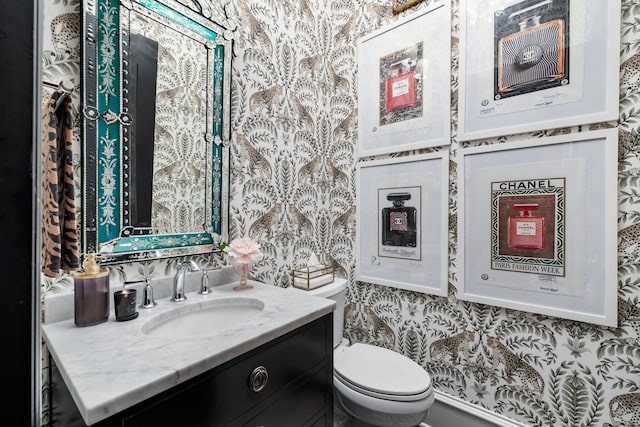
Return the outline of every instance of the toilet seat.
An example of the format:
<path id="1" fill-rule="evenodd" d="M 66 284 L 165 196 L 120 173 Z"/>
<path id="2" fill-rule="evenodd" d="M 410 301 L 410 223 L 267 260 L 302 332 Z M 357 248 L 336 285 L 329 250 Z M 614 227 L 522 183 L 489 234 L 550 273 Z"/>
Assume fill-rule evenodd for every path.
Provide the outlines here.
<path id="1" fill-rule="evenodd" d="M 334 353 L 334 373 L 337 380 L 347 387 L 364 395 L 376 398 L 401 402 L 413 402 L 423 400 L 433 394 L 430 376 L 416 363 L 404 356 L 391 350 L 371 345 L 357 343 Z"/>

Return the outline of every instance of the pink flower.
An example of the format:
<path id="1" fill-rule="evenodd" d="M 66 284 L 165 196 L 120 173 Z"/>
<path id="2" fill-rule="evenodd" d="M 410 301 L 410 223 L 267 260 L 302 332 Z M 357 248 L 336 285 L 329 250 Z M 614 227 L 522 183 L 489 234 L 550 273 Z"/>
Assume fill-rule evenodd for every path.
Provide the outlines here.
<path id="1" fill-rule="evenodd" d="M 231 258 L 231 262 L 235 264 L 254 264 L 263 257 L 260 249 L 260 245 L 248 237 L 243 237 L 238 239 L 233 240 L 224 250 Z"/>

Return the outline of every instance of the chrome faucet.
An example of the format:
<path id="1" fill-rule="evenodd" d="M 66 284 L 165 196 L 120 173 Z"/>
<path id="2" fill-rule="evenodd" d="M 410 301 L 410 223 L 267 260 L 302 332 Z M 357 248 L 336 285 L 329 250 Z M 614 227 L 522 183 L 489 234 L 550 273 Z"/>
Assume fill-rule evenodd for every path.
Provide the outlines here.
<path id="1" fill-rule="evenodd" d="M 189 261 L 180 263 L 177 268 L 174 278 L 173 291 L 173 295 L 170 301 L 177 302 L 186 300 L 187 298 L 184 291 L 184 283 L 186 270 L 191 272 L 200 270 L 199 269 L 198 265 L 192 260 Z"/>

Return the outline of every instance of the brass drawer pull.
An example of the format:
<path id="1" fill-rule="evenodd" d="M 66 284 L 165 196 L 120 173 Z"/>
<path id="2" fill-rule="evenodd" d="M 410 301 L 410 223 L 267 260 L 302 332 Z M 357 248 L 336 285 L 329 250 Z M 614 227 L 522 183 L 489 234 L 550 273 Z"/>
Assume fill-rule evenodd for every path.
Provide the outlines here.
<path id="1" fill-rule="evenodd" d="M 266 385 L 268 381 L 268 374 L 267 369 L 263 366 L 257 366 L 252 372 L 249 377 L 249 387 L 252 391 L 256 392 L 260 392 Z"/>

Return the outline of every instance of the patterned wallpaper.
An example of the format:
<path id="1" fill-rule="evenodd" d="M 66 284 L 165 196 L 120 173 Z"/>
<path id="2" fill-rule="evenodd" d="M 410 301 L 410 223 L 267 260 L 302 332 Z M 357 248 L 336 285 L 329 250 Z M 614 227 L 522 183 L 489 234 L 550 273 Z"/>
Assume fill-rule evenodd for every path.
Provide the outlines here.
<path id="1" fill-rule="evenodd" d="M 453 1 L 452 67 L 452 144 L 450 148 L 449 295 L 445 298 L 351 281 L 346 314 L 346 336 L 353 341 L 371 343 L 399 351 L 425 367 L 439 390 L 531 426 L 640 426 L 640 213 L 639 209 L 640 147 L 637 135 L 640 112 L 640 39 L 636 22 L 640 17 L 640 5 L 634 0 L 624 0 L 621 12 L 619 158 L 618 328 L 609 328 L 457 300 L 456 184 L 458 55 L 458 1 Z M 242 0 L 218 2 L 201 2 L 215 16 L 226 16 L 230 24 L 237 25 L 232 88 L 231 237 L 248 234 L 262 243 L 266 256 L 254 270 L 257 279 L 279 286 L 289 285 L 291 268 L 313 253 L 323 254 L 337 266 L 340 275 L 353 279 L 355 263 L 355 151 L 357 132 L 356 42 L 359 36 L 396 19 L 391 12 L 391 0 Z M 57 76 L 77 74 L 77 50 L 51 50 L 45 42 L 45 71 L 55 69 Z M 174 272 L 175 260 L 113 267 L 113 276 L 133 278 L 143 274 L 162 275 Z M 45 7 L 45 26 L 53 31 L 44 37 L 56 38 L 56 28 L 50 20 L 73 10 L 78 0 L 50 0 Z M 540 132 L 478 141 L 473 144 L 487 144 L 587 130 L 583 127 Z M 51 291 L 64 291 L 70 284 L 63 279 L 47 285 Z M 403 13 L 411 13 L 436 0 L 429 0 Z M 68 42 L 56 41 L 57 47 L 78 40 L 68 36 Z M 611 127 L 617 123 L 601 123 L 591 127 Z M 201 261 L 215 263 L 220 260 L 206 258 Z"/>
<path id="2" fill-rule="evenodd" d="M 206 86 L 206 63 L 207 53 L 202 44 L 168 27 L 143 18 L 137 14 L 133 14 L 130 24 L 132 34 L 140 34 L 158 43 L 157 62 L 157 82 L 155 128 L 156 140 L 154 144 L 153 165 L 153 182 L 151 216 L 151 223 L 153 227 L 172 233 L 197 229 L 205 222 L 204 206 L 206 179 L 205 175 L 207 150 L 204 136 L 206 132 Z M 204 201 L 197 209 L 193 209 L 195 199 Z"/>

